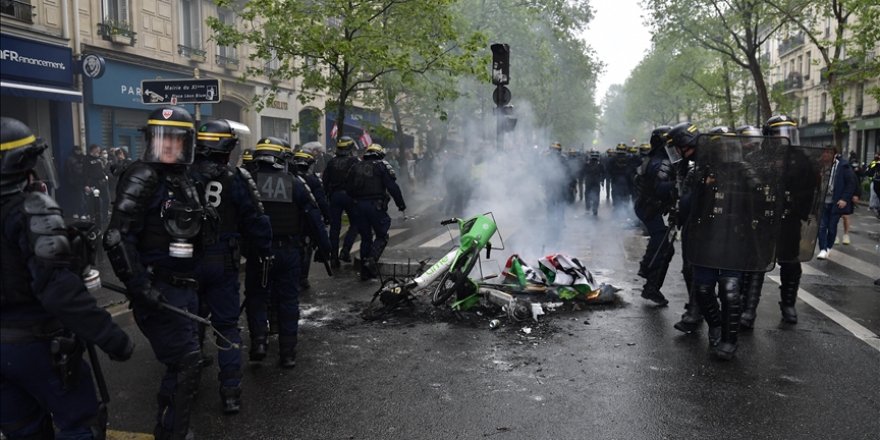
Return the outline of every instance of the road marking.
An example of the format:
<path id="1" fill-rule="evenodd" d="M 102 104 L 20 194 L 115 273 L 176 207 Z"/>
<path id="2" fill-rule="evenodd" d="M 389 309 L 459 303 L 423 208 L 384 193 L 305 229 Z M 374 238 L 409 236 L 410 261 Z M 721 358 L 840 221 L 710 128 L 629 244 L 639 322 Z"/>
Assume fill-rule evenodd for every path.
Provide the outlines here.
<path id="1" fill-rule="evenodd" d="M 111 430 L 107 430 L 107 440 L 154 440 L 154 436 L 151 434 L 131 432 Z"/>
<path id="2" fill-rule="evenodd" d="M 857 258 L 832 249 L 831 253 L 829 255 L 828 260 L 839 265 L 865 276 L 873 280 L 877 278 L 880 273 L 877 266 L 865 262 Z"/>
<path id="3" fill-rule="evenodd" d="M 435 248 L 439 247 L 455 239 L 450 237 L 450 235 L 448 232 L 444 232 L 436 237 L 418 246 L 423 248 L 428 247 Z"/>
<path id="4" fill-rule="evenodd" d="M 798 289 L 798 296 L 801 300 L 837 323 L 856 337 L 866 343 L 873 348 L 880 351 L 880 337 L 861 325 L 802 288 Z M 778 276 L 768 276 L 768 278 L 779 284 L 781 284 Z"/>
<path id="5" fill-rule="evenodd" d="M 389 235 L 389 240 L 390 242 L 390 238 L 400 234 L 401 233 L 407 230 L 407 228 L 397 228 L 395 229 L 390 229 L 388 233 Z M 352 248 L 353 249 L 359 249 L 360 247 L 361 240 L 357 240 L 357 241 L 353 243 Z"/>
<path id="6" fill-rule="evenodd" d="M 802 267 L 802 274 L 805 275 L 810 275 L 827 276 L 827 274 L 817 269 L 811 265 L 809 264 L 803 264 Z"/>

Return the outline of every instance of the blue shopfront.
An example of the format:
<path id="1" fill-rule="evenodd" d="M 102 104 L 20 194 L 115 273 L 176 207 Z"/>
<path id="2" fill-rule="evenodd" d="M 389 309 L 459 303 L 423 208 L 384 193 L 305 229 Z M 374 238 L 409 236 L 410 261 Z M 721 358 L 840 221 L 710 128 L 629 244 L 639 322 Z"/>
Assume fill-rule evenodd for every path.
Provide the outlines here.
<path id="1" fill-rule="evenodd" d="M 107 59 L 106 64 L 106 72 L 98 79 L 86 79 L 84 87 L 86 107 L 86 135 L 88 144 L 97 144 L 106 148 L 115 147 L 127 147 L 131 156 L 137 158 L 143 150 L 143 135 L 139 130 L 146 123 L 149 113 L 158 106 L 142 104 L 140 81 L 159 78 L 166 79 L 189 78 L 186 74 L 149 68 L 143 66 Z M 201 104 L 201 112 L 203 119 L 212 114 L 212 105 Z M 193 114 L 195 108 L 191 105 L 183 106 Z"/>
<path id="2" fill-rule="evenodd" d="M 342 135 L 353 137 L 360 145 L 364 129 L 370 130 L 371 128 L 380 126 L 381 122 L 379 112 L 356 107 L 346 107 L 345 118 Z M 328 108 L 325 113 L 326 132 L 326 145 L 329 147 L 327 151 L 332 151 L 335 146 L 335 140 L 332 135 L 336 120 L 336 108 Z M 358 147 L 364 148 L 363 144 Z"/>
<path id="3" fill-rule="evenodd" d="M 49 143 L 58 170 L 63 171 L 60 165 L 71 152 L 76 142 L 73 120 L 73 102 L 82 102 L 82 94 L 74 88 L 74 76 L 75 66 L 71 48 L 4 33 L 0 33 L 0 110 L 2 116 L 16 118 L 27 124 L 39 136 Z"/>

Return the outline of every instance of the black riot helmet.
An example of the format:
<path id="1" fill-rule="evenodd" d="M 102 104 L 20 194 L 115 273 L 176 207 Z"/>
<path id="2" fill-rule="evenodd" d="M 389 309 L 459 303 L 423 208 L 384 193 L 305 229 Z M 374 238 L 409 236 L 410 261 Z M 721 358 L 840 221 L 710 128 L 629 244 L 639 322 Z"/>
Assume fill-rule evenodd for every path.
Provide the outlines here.
<path id="1" fill-rule="evenodd" d="M 770 117 L 764 125 L 763 128 L 763 132 L 764 136 L 768 136 L 785 137 L 789 139 L 790 144 L 795 145 L 799 145 L 799 132 L 797 123 L 794 119 L 787 116 L 787 115 L 782 114 Z"/>
<path id="2" fill-rule="evenodd" d="M 3 116 L 0 120 L 0 195 L 5 196 L 21 192 L 28 183 L 28 176 L 35 167 L 43 152 L 48 147 L 41 139 L 36 137 L 28 126 L 19 120 Z"/>
<path id="3" fill-rule="evenodd" d="M 313 155 L 305 151 L 298 151 L 293 154 L 292 162 L 298 174 L 304 174 L 308 173 L 309 169 L 316 161 Z"/>
<path id="4" fill-rule="evenodd" d="M 209 121 L 200 126 L 196 139 L 196 153 L 204 155 L 218 154 L 229 155 L 239 143 L 238 133 L 233 126 L 234 122 L 224 119 Z"/>
<path id="5" fill-rule="evenodd" d="M 144 162 L 173 165 L 185 165 L 193 163 L 195 147 L 195 130 L 193 118 L 185 108 L 177 106 L 163 106 L 153 111 L 150 115 L 146 125 L 142 130 L 145 134 L 146 146 L 142 158 Z"/>
<path id="6" fill-rule="evenodd" d="M 715 140 L 722 136 L 735 136 L 734 130 L 729 127 L 725 126 L 716 126 L 712 128 L 707 132 L 711 135 L 711 139 Z"/>
<path id="7" fill-rule="evenodd" d="M 758 137 L 762 136 L 762 131 L 756 127 L 751 125 L 744 125 L 736 127 L 735 131 L 738 136 Z"/>
<path id="8" fill-rule="evenodd" d="M 253 153 L 253 157 L 255 161 L 264 161 L 280 165 L 283 165 L 290 157 L 292 153 L 289 142 L 277 137 L 270 136 L 259 139 Z"/>
<path id="9" fill-rule="evenodd" d="M 349 156 L 356 147 L 355 142 L 351 137 L 347 136 L 343 136 L 338 139 L 336 146 L 336 156 Z"/>
<path id="10" fill-rule="evenodd" d="M 695 150 L 698 144 L 697 139 L 699 131 L 695 125 L 690 122 L 682 122 L 672 127 L 667 134 L 667 143 L 666 150 L 672 163 L 677 163 L 688 150 Z"/>
<path id="11" fill-rule="evenodd" d="M 672 127 L 667 125 L 666 125 L 656 127 L 651 133 L 649 142 L 652 150 L 665 147 L 668 139 L 668 134 Z"/>
<path id="12" fill-rule="evenodd" d="M 379 160 L 384 159 L 386 152 L 384 148 L 379 144 L 374 143 L 367 147 L 364 154 L 364 159 L 374 159 Z"/>

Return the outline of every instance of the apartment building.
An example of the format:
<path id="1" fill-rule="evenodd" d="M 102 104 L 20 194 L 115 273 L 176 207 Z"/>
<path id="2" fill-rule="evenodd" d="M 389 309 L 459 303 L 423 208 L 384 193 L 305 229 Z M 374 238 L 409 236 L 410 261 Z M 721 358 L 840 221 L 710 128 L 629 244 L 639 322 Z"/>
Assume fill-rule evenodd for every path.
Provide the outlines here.
<path id="1" fill-rule="evenodd" d="M 763 60 L 770 65 L 767 83 L 795 103 L 793 114 L 799 121 L 801 142 L 808 145 L 831 145 L 833 141 L 833 114 L 831 93 L 824 75 L 827 69 L 817 46 L 802 32 L 795 30 L 789 33 L 779 32 L 768 40 L 763 49 Z M 844 77 L 846 84 L 843 93 L 845 118 L 848 135 L 844 140 L 844 151 L 856 151 L 860 161 L 870 161 L 875 153 L 880 151 L 880 103 L 864 92 L 871 87 L 880 86 L 880 78 L 873 78 L 863 81 L 857 81 Z M 836 24 L 833 20 L 827 19 L 818 37 L 833 40 Z M 845 47 L 842 58 L 844 63 L 857 63 L 856 57 L 848 56 Z M 880 41 L 873 52 L 870 56 L 880 53 Z"/>
<path id="2" fill-rule="evenodd" d="M 292 145 L 317 140 L 326 142 L 334 123 L 332 111 L 324 112 L 327 96 L 314 96 L 305 106 L 299 102 L 296 81 L 280 82 L 275 102 L 258 111 L 250 105 L 254 96 L 263 94 L 272 85 L 267 78 L 253 78 L 243 82 L 239 80 L 245 70 L 258 62 L 248 60 L 249 50 L 220 46 L 210 39 L 211 31 L 204 20 L 211 15 L 229 23 L 235 20 L 235 12 L 219 8 L 210 0 L 2 0 L 0 7 L 0 62 L 2 115 L 21 119 L 51 144 L 56 163 L 62 163 L 75 147 L 96 144 L 106 147 L 126 146 L 136 158 L 142 149 L 143 136 L 138 132 L 155 106 L 142 103 L 141 81 L 159 79 L 208 78 L 221 79 L 220 103 L 199 105 L 202 119 L 227 118 L 243 122 L 251 128 L 253 134 L 243 143 L 252 145 L 259 137 L 272 135 L 289 140 Z M 381 124 L 378 113 L 354 107 L 343 125 L 346 134 L 360 135 L 367 124 Z M 192 113 L 194 105 L 185 105 Z"/>

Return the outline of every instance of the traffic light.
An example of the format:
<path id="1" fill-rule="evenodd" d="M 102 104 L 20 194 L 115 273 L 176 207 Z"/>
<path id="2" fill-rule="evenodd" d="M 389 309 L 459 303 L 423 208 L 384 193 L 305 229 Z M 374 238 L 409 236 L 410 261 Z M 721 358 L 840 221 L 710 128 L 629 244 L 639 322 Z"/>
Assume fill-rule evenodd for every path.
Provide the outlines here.
<path id="1" fill-rule="evenodd" d="M 490 46 L 493 54 L 492 69 L 492 83 L 496 85 L 505 85 L 509 83 L 509 60 L 510 50 L 508 44 L 503 44 L 497 43 Z"/>

